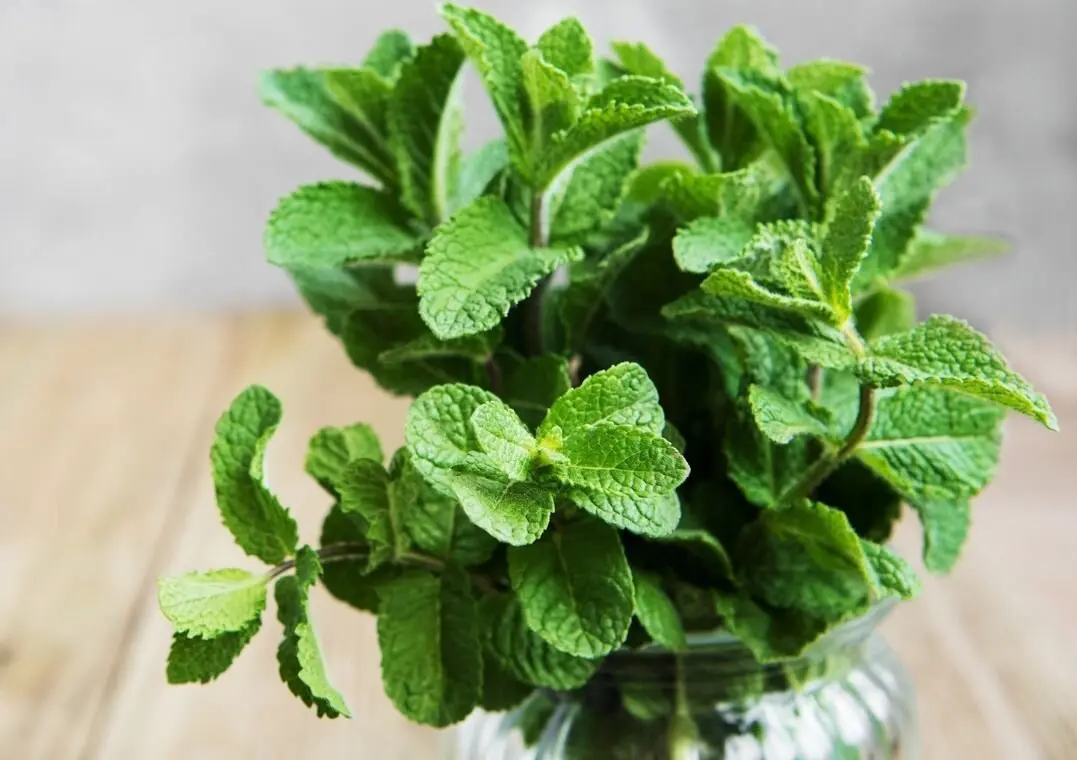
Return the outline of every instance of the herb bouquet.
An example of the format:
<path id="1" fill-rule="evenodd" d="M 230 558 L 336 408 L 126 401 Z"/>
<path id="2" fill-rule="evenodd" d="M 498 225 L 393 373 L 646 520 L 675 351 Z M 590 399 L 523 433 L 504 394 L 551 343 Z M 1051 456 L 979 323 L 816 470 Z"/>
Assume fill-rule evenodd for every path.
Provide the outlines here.
<path id="1" fill-rule="evenodd" d="M 372 430 L 363 423 L 321 430 L 310 443 L 306 467 L 332 501 L 316 547 L 301 543 L 294 519 L 265 483 L 262 457 L 282 414 L 279 400 L 259 386 L 241 392 L 219 421 L 211 455 L 218 506 L 240 549 L 271 569 L 198 572 L 160 580 L 158 601 L 176 630 L 166 672 L 171 683 L 208 682 L 223 673 L 260 628 L 270 585 L 284 634 L 278 652 L 280 676 L 295 695 L 327 718 L 348 715 L 344 698 L 330 685 L 309 614 L 308 595 L 319 584 L 344 603 L 377 615 L 384 690 L 406 717 L 434 727 L 458 723 L 474 711 L 514 711 L 471 757 L 687 758 L 747 756 L 744 743 L 799 742 L 807 709 L 764 711 L 773 695 L 810 700 L 814 683 L 843 689 L 874 666 L 853 622 L 917 591 L 915 573 L 885 543 L 906 504 L 920 517 L 927 570 L 945 573 L 957 559 L 970 524 L 969 502 L 993 477 L 1007 408 L 1056 427 L 1048 405 L 979 332 L 951 316 L 915 322 L 913 297 L 897 285 L 941 266 L 998 251 L 995 241 L 929 232 L 922 224 L 934 195 L 963 168 L 970 115 L 961 82 L 934 80 L 906 85 L 877 110 L 863 67 L 827 59 L 781 69 L 775 52 L 750 28 L 733 28 L 706 63 L 699 99 L 643 44 L 615 44 L 613 59 L 597 59 L 585 30 L 572 18 L 553 26 L 533 46 L 481 11 L 447 5 L 441 10 L 452 31 L 417 47 L 398 30 L 383 34 L 359 68 L 273 70 L 260 83 L 264 100 L 370 179 L 305 186 L 281 201 L 268 222 L 266 249 L 355 362 L 389 392 L 416 396 L 406 420 L 406 446 L 386 459 Z M 888 757 L 913 752 L 914 739 L 890 727 L 876 702 L 860 721 L 873 731 L 848 732 L 848 714 L 820 723 L 828 757 Z M 465 157 L 460 150 L 459 77 L 468 61 L 478 70 L 505 134 Z M 668 121 L 694 160 L 640 164 L 644 126 Z M 884 690 L 885 700 L 903 709 L 908 696 Z M 535 754 L 511 754 L 509 734 Z M 417 264 L 417 284 L 401 274 Z"/>

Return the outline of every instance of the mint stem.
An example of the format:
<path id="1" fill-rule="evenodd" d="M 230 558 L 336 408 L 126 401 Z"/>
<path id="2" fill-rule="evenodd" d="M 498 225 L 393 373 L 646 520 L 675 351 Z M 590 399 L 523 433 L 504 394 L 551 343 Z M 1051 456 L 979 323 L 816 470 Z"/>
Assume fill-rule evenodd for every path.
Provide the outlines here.
<path id="1" fill-rule="evenodd" d="M 543 299 L 551 278 L 547 277 L 541 280 L 523 303 L 521 308 L 525 334 L 525 343 L 530 356 L 541 356 L 545 351 L 543 332 Z M 535 248 L 547 247 L 548 242 L 545 228 L 544 209 L 544 197 L 542 192 L 535 190 L 532 195 L 530 210 L 530 247 Z"/>
<path id="2" fill-rule="evenodd" d="M 778 506 L 786 506 L 809 497 L 814 490 L 847 459 L 852 456 L 869 433 L 874 419 L 875 401 L 875 389 L 868 386 L 860 386 L 858 415 L 855 424 L 842 445 L 837 451 L 826 451 L 778 500 Z"/>
<path id="3" fill-rule="evenodd" d="M 670 722 L 668 730 L 668 760 L 694 760 L 699 756 L 698 743 L 699 739 L 697 727 L 691 713 L 685 683 L 684 656 L 677 654 L 675 658 L 676 680 L 675 710 Z"/>

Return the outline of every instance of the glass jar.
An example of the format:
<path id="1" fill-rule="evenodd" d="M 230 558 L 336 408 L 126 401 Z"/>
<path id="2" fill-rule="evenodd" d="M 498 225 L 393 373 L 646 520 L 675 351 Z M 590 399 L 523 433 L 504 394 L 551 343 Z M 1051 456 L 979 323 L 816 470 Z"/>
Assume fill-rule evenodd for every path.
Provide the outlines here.
<path id="1" fill-rule="evenodd" d="M 537 692 L 518 708 L 506 714 L 475 713 L 456 732 L 448 758 L 464 760 L 920 760 L 913 689 L 901 662 L 874 630 L 889 606 L 834 631 L 798 660 L 761 666 L 737 640 L 726 634 L 693 637 L 687 652 L 678 655 L 654 648 L 612 654 L 586 688 L 568 693 Z"/>

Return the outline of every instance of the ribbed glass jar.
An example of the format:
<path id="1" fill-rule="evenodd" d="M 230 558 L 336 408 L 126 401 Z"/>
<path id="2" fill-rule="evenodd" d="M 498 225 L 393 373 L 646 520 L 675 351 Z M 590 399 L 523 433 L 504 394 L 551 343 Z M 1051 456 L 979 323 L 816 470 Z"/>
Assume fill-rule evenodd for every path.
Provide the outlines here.
<path id="1" fill-rule="evenodd" d="M 519 708 L 504 714 L 475 713 L 455 732 L 447 757 L 459 760 L 920 760 L 912 685 L 897 657 L 874 631 L 887 610 L 882 609 L 840 628 L 797 661 L 761 667 L 734 638 L 723 635 L 693 638 L 688 651 L 678 656 L 658 649 L 615 653 L 585 688 L 569 693 L 537 693 Z"/>

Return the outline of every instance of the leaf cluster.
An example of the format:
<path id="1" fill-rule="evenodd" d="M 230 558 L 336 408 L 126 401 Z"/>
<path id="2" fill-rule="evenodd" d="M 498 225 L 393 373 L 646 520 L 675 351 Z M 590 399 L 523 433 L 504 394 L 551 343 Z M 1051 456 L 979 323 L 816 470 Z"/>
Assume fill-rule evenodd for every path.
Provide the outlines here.
<path id="1" fill-rule="evenodd" d="M 311 440 L 305 467 L 330 502 L 317 547 L 300 543 L 296 523 L 264 480 L 264 451 L 281 418 L 280 402 L 261 386 L 245 389 L 220 419 L 211 454 L 221 520 L 244 552 L 269 566 L 262 574 L 228 568 L 161 579 L 159 603 L 176 630 L 167 670 L 170 682 L 207 682 L 219 676 L 259 630 L 271 584 L 282 629 L 278 670 L 291 691 L 323 716 L 348 715 L 344 700 L 328 681 L 310 616 L 309 591 L 319 584 L 342 602 L 377 615 L 384 690 L 405 716 L 432 726 L 455 724 L 477 707 L 508 710 L 539 689 L 572 690 L 586 685 L 612 651 L 652 645 L 680 652 L 691 632 L 727 628 L 763 663 L 795 658 L 822 635 L 889 597 L 910 598 L 919 586 L 914 571 L 885 544 L 906 504 L 924 524 L 924 565 L 937 573 L 951 569 L 969 532 L 970 501 L 994 476 L 1007 409 L 1057 427 L 1048 402 L 1011 368 L 987 338 L 959 319 L 937 315 L 918 322 L 913 297 L 900 285 L 935 268 L 999 251 L 995 241 L 930 232 L 923 224 L 934 197 L 964 167 L 970 111 L 960 82 L 932 80 L 905 85 L 879 108 L 863 67 L 826 59 L 783 68 L 775 51 L 750 27 L 734 27 L 719 41 L 707 62 L 697 97 L 644 44 L 616 43 L 612 59 L 598 59 L 583 26 L 571 17 L 550 28 L 532 45 L 480 10 L 443 6 L 450 32 L 417 46 L 401 31 L 386 32 L 359 67 L 277 70 L 262 77 L 263 100 L 369 179 L 304 186 L 279 202 L 264 237 L 269 261 L 283 268 L 353 361 L 390 393 L 413 396 L 402 448 L 386 460 L 374 432 L 364 424 L 322 430 Z M 466 155 L 461 151 L 460 73 L 467 64 L 476 68 L 503 127 L 503 136 Z M 683 141 L 692 160 L 639 164 L 645 126 L 665 121 Z M 399 273 L 417 266 L 415 285 Z"/>

